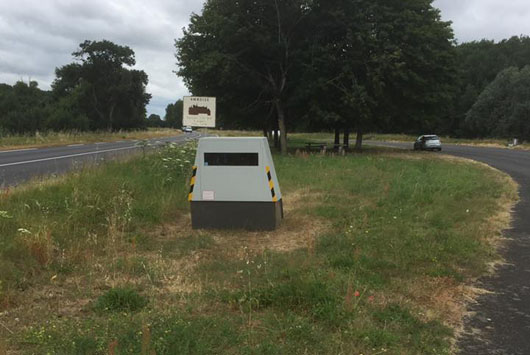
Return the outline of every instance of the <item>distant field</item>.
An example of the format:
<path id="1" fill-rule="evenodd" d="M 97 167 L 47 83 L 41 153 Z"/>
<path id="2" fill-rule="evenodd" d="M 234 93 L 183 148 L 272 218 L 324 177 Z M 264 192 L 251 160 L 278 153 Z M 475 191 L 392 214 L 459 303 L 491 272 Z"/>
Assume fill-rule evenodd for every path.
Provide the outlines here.
<path id="1" fill-rule="evenodd" d="M 0 136 L 0 149 L 13 149 L 37 147 L 55 146 L 82 143 L 91 143 L 113 141 L 125 139 L 146 139 L 171 136 L 182 134 L 181 130 L 171 129 L 150 129 L 142 131 L 128 131 L 110 132 L 106 131 L 98 132 L 54 132 L 38 133 L 34 135 L 14 135 Z"/>
<path id="2" fill-rule="evenodd" d="M 186 197 L 194 152 L 192 147 L 173 147 L 154 154 L 75 173 L 51 182 L 1 193 L 0 203 L 0 346 L 14 352 L 65 354 L 153 353 L 160 354 L 359 354 L 449 354 L 464 311 L 464 302 L 477 295 L 470 282 L 487 271 L 489 263 L 497 260 L 496 246 L 502 229 L 508 225 L 510 205 L 516 200 L 516 187 L 505 175 L 481 165 L 436 155 L 379 149 L 341 157 L 302 153 L 274 157 L 284 198 L 286 220 L 278 231 L 263 233 L 239 231 L 192 231 Z"/>
<path id="3" fill-rule="evenodd" d="M 486 146 L 490 146 L 507 147 L 513 142 L 506 139 L 471 139 L 455 138 L 440 136 L 442 143 L 449 143 L 467 145 Z M 418 136 L 403 135 L 393 134 L 368 134 L 363 138 L 367 140 L 392 141 L 405 142 L 409 142 L 413 143 Z M 522 144 L 517 146 L 517 148 L 522 149 L 530 149 L 530 144 Z"/>
<path id="4" fill-rule="evenodd" d="M 512 142 L 507 140 L 499 139 L 467 139 L 455 138 L 440 136 L 442 143 L 460 144 L 465 145 L 481 146 L 504 147 L 508 147 Z M 415 136 L 400 134 L 378 134 L 370 133 L 363 136 L 364 141 L 370 140 L 374 141 L 401 142 L 407 142 L 412 144 L 417 138 L 419 136 Z M 334 137 L 332 133 L 295 133 L 288 136 L 295 141 L 320 141 L 333 142 Z M 521 144 L 516 147 L 516 149 L 530 149 L 530 144 Z M 350 144 L 354 144 L 355 140 L 355 133 L 353 133 L 350 138 Z"/>
<path id="5" fill-rule="evenodd" d="M 290 133 L 288 136 L 291 146 L 304 148 L 306 142 L 314 141 L 315 142 L 324 142 L 333 143 L 334 139 L 333 133 L 321 132 L 323 133 Z M 440 136 L 442 143 L 460 144 L 465 145 L 482 146 L 503 147 L 507 148 L 513 142 L 505 139 L 469 139 L 455 138 Z M 408 142 L 412 144 L 418 136 L 407 135 L 403 134 L 388 134 L 368 133 L 363 136 L 363 140 L 398 142 Z M 221 136 L 262 136 L 262 133 L 257 131 L 224 131 L 212 130 L 211 134 L 217 134 Z M 530 144 L 519 144 L 515 149 L 530 149 Z M 351 133 L 350 138 L 350 143 L 352 146 L 355 142 L 355 133 Z"/>

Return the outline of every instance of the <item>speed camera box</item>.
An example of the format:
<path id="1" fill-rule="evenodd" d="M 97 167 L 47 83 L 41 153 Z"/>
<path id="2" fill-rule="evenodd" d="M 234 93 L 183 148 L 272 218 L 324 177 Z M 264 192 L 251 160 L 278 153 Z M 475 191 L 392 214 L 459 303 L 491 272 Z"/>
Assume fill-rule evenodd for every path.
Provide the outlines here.
<path id="1" fill-rule="evenodd" d="M 197 229 L 231 229 L 272 230 L 278 227 L 283 217 L 283 206 L 282 197 L 269 146 L 266 138 L 244 137 L 235 137 L 225 138 L 209 137 L 200 139 L 198 146 L 188 199 L 191 204 L 192 228 Z"/>

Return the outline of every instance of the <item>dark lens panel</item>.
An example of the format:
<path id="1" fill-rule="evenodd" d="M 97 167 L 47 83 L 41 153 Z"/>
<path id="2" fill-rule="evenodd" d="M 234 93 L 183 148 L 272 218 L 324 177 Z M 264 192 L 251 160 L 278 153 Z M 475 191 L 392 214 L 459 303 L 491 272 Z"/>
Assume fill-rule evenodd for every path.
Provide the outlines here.
<path id="1" fill-rule="evenodd" d="M 258 159 L 258 153 L 204 153 L 204 162 L 205 166 L 258 166 L 259 162 Z"/>

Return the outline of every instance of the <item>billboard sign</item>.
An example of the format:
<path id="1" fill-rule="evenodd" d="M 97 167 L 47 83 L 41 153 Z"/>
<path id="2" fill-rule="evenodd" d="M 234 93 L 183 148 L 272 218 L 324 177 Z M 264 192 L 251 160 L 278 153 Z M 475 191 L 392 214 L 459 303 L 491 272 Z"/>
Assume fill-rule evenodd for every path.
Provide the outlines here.
<path id="1" fill-rule="evenodd" d="M 183 126 L 198 127 L 205 127 L 214 128 L 216 119 L 216 97 L 197 97 L 189 96 L 184 98 L 183 103 Z"/>

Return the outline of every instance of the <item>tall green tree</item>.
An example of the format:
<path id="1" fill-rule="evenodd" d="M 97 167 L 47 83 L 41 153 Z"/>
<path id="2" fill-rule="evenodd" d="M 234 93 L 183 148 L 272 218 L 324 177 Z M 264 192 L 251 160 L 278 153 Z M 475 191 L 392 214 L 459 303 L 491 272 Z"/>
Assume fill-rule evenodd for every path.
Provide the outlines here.
<path id="1" fill-rule="evenodd" d="M 270 127 L 264 108 L 267 104 L 273 108 L 282 137 L 282 152 L 286 151 L 285 132 L 288 127 L 323 127 L 357 131 L 359 147 L 363 132 L 369 129 L 399 129 L 432 125 L 451 99 L 452 87 L 455 77 L 455 60 L 450 23 L 441 21 L 439 11 L 433 8 L 431 0 L 245 0 L 236 2 L 229 0 L 208 0 L 201 15 L 193 15 L 183 38 L 176 42 L 179 73 L 194 94 L 208 94 L 220 97 L 221 113 L 227 108 L 222 105 L 241 107 L 254 101 L 262 113 L 247 122 L 247 128 L 257 124 Z"/>
<path id="2" fill-rule="evenodd" d="M 353 130 L 357 132 L 356 148 L 361 147 L 363 131 L 372 130 L 404 130 L 435 125 L 437 118 L 451 99 L 456 71 L 455 55 L 452 41 L 453 34 L 449 23 L 441 21 L 439 11 L 432 7 L 432 0 L 356 0 L 322 0 L 314 10 L 318 12 L 317 21 L 316 42 L 312 64 L 312 80 L 317 93 L 322 99 L 316 106 L 329 120 L 332 127 L 343 127 L 346 132 Z"/>
<path id="3" fill-rule="evenodd" d="M 151 114 L 147 119 L 147 126 L 150 127 L 162 127 L 164 126 L 164 122 L 159 115 L 155 114 Z"/>
<path id="4" fill-rule="evenodd" d="M 90 120 L 79 104 L 83 97 L 84 92 L 82 87 L 78 86 L 73 89 L 69 94 L 57 98 L 48 105 L 47 108 L 46 129 L 54 131 L 86 131 L 90 130 Z"/>
<path id="5" fill-rule="evenodd" d="M 0 133 L 33 133 L 46 128 L 47 106 L 50 100 L 50 93 L 39 89 L 37 81 L 31 81 L 27 83 L 20 81 L 11 86 L 4 84 L 0 85 Z"/>
<path id="6" fill-rule="evenodd" d="M 181 39 L 176 41 L 177 57 L 180 68 L 178 72 L 194 95 L 211 95 L 219 97 L 220 112 L 229 107 L 261 107 L 267 105 L 273 108 L 276 115 L 278 128 L 281 132 L 281 151 L 287 153 L 287 125 L 289 120 L 287 113 L 296 85 L 297 72 L 300 64 L 300 52 L 309 49 L 304 44 L 308 29 L 307 17 L 310 12 L 311 0 L 207 0 L 201 14 L 192 15 L 190 24 Z M 255 125 L 256 117 L 263 119 L 269 116 L 268 115 L 249 115 L 249 126 Z M 270 124 L 263 122 L 262 127 Z"/>
<path id="7" fill-rule="evenodd" d="M 125 68 L 135 65 L 134 51 L 126 46 L 121 46 L 106 40 L 100 41 L 87 41 L 80 44 L 79 49 L 72 54 L 77 61 L 56 69 L 56 79 L 52 85 L 54 94 L 57 100 L 69 95 L 75 95 L 77 106 L 89 120 L 89 128 L 94 130 L 101 129 L 113 130 L 139 128 L 145 127 L 146 121 L 146 106 L 152 96 L 144 91 L 149 79 L 144 71 Z"/>
<path id="8" fill-rule="evenodd" d="M 454 100 L 454 111 L 450 120 L 440 127 L 445 133 L 461 136 L 475 137 L 476 133 L 473 127 L 465 124 L 466 114 L 477 100 L 479 96 L 489 84 L 493 82 L 499 73 L 507 68 L 512 67 L 522 68 L 530 63 L 530 37 L 526 36 L 514 37 L 496 42 L 488 40 L 475 41 L 461 44 L 456 47 L 459 73 L 458 90 Z"/>
<path id="9" fill-rule="evenodd" d="M 466 123 L 475 133 L 478 137 L 494 137 L 517 138 L 530 141 L 530 65 L 520 69 L 513 67 L 508 68 L 499 73 L 495 80 L 486 87 L 468 113 L 466 117 Z"/>
<path id="10" fill-rule="evenodd" d="M 165 115 L 164 119 L 167 126 L 173 128 L 181 128 L 183 125 L 182 121 L 183 117 L 183 100 L 178 100 L 173 104 L 168 104 L 166 108 Z"/>

